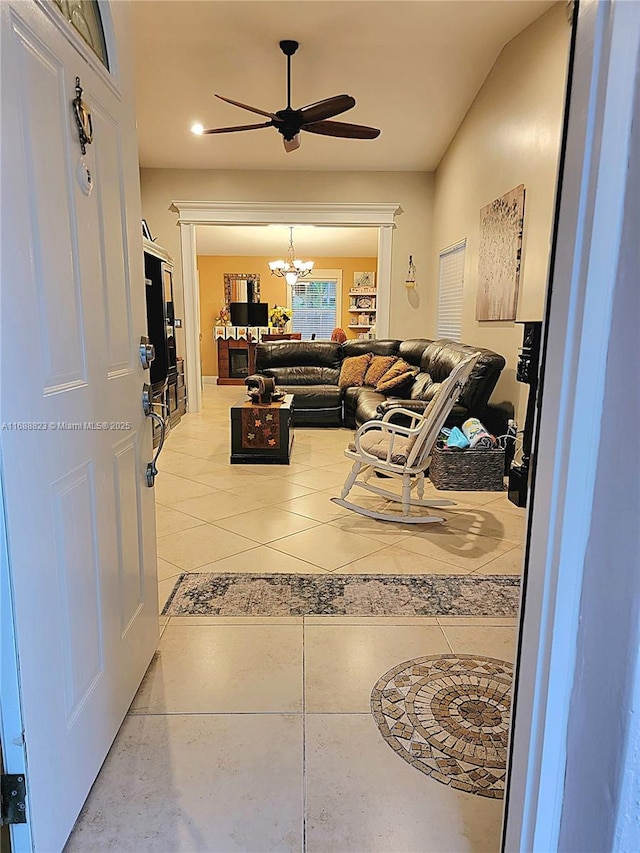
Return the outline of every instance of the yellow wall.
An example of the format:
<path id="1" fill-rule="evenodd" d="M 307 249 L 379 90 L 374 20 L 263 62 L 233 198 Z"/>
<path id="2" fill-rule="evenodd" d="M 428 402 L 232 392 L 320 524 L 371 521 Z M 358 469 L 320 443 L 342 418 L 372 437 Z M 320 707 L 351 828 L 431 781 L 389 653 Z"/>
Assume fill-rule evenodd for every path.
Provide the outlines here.
<path id="1" fill-rule="evenodd" d="M 282 278 L 271 275 L 268 262 L 274 258 L 249 256 L 245 257 L 197 256 L 200 291 L 201 341 L 202 373 L 206 376 L 217 376 L 217 348 L 213 338 L 213 325 L 224 300 L 224 273 L 256 273 L 260 275 L 261 301 L 268 303 L 271 308 L 275 304 L 286 305 L 286 284 Z M 348 309 L 349 301 L 348 293 L 353 281 L 353 271 L 376 271 L 377 258 L 339 258 L 325 257 L 315 258 L 305 256 L 304 260 L 314 260 L 316 269 L 342 269 L 342 307 L 340 324 L 349 337 L 357 337 L 357 331 L 348 329 L 349 319 Z"/>
<path id="2" fill-rule="evenodd" d="M 437 302 L 438 251 L 467 237 L 462 333 L 462 342 L 490 348 L 505 356 L 507 364 L 492 399 L 496 402 L 509 399 L 516 406 L 518 423 L 523 424 L 527 388 L 514 380 L 517 354 L 522 341 L 522 327 L 512 322 L 478 322 L 475 318 L 480 209 L 519 184 L 526 187 L 522 260 L 517 315 L 522 320 L 542 320 L 545 298 L 563 113 L 570 28 L 567 21 L 564 3 L 558 3 L 505 46 L 458 130 L 436 172 L 433 220 L 433 259 L 428 297 L 429 336 L 435 335 Z"/>

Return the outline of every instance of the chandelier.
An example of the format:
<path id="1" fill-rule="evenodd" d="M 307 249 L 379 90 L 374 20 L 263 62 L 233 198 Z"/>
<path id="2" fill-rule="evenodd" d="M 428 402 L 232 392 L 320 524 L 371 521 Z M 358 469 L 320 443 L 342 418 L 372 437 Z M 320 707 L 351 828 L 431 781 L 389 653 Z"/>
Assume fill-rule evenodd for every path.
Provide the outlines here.
<path id="1" fill-rule="evenodd" d="M 281 259 L 269 262 L 269 265 L 272 275 L 283 277 L 290 286 L 294 286 L 300 278 L 308 276 L 311 272 L 314 266 L 314 261 L 301 261 L 295 258 L 293 242 L 293 227 L 290 227 L 290 237 L 289 246 L 287 252 L 286 260 Z"/>

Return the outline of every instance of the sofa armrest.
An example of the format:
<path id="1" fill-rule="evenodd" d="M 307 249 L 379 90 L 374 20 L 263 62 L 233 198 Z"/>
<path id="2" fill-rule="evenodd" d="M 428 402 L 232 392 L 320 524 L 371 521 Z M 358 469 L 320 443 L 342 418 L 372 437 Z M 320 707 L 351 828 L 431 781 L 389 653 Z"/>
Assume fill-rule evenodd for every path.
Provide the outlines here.
<path id="1" fill-rule="evenodd" d="M 401 406 L 388 408 L 387 410 L 383 415 L 381 419 L 383 423 L 388 423 L 395 417 L 400 416 L 410 421 L 409 426 L 414 427 L 418 421 L 420 421 L 422 417 L 422 413 L 413 411 Z"/>
<path id="2" fill-rule="evenodd" d="M 384 415 L 389 411 L 393 409 L 401 408 L 420 415 L 424 413 L 430 401 L 415 400 L 409 399 L 398 399 L 389 399 L 378 404 L 377 409 L 378 414 Z"/>

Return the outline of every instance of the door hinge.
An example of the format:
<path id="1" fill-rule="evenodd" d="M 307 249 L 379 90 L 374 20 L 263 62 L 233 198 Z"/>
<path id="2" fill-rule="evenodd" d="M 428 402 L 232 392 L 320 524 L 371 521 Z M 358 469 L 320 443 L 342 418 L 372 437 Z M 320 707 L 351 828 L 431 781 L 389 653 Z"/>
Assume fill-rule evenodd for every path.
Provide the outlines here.
<path id="1" fill-rule="evenodd" d="M 26 808 L 26 784 L 24 774 L 2 774 L 0 778 L 0 825 L 27 823 Z"/>

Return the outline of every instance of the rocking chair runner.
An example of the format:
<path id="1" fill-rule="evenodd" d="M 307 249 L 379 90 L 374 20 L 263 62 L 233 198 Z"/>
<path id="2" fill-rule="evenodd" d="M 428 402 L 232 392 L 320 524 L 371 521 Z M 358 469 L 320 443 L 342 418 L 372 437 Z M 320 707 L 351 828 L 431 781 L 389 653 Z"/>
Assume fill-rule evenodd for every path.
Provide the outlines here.
<path id="1" fill-rule="evenodd" d="M 442 384 L 437 395 L 422 415 L 400 407 L 388 410 L 381 420 L 366 421 L 356 432 L 353 443 L 345 451 L 345 456 L 355 461 L 344 484 L 340 498 L 330 498 L 333 502 L 357 513 L 377 520 L 416 524 L 443 521 L 444 517 L 425 515 L 410 515 L 411 506 L 436 507 L 456 505 L 452 500 L 424 500 L 424 478 L 434 444 L 480 355 L 479 351 L 458 364 Z M 402 514 L 371 510 L 345 499 L 354 486 L 402 504 Z M 403 482 L 401 495 L 369 482 L 372 475 L 378 472 L 388 477 L 399 479 Z M 397 414 L 410 419 L 410 426 L 406 427 L 390 422 Z M 410 494 L 415 486 L 417 499 Z"/>

